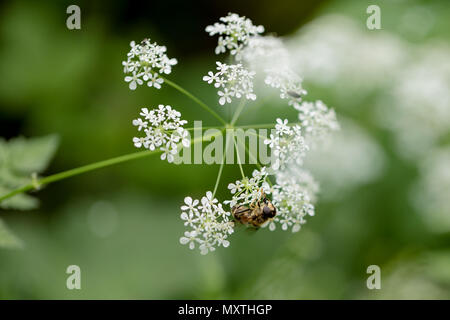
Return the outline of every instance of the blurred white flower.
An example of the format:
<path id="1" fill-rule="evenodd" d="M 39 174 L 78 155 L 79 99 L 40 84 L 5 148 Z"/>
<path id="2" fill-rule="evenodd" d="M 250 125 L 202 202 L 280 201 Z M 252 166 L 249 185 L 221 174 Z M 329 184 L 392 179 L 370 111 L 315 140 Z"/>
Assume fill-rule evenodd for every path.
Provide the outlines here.
<path id="1" fill-rule="evenodd" d="M 380 33 L 372 33 L 360 27 L 359 22 L 347 17 L 338 15 L 325 15 L 302 27 L 297 34 L 290 37 L 286 45 L 293 59 L 293 70 L 298 72 L 310 82 L 324 86 L 331 90 L 337 91 L 339 97 L 346 99 L 365 95 L 380 87 L 387 87 L 392 79 L 386 75 L 395 73 L 406 59 L 408 50 L 400 39 L 386 32 Z"/>
<path id="2" fill-rule="evenodd" d="M 417 53 L 418 57 L 411 63 L 406 65 L 403 70 L 396 75 L 394 84 L 388 89 L 388 95 L 380 99 L 377 117 L 381 125 L 394 132 L 397 148 L 401 155 L 413 160 L 428 154 L 439 143 L 440 139 L 446 136 L 450 131 L 450 47 L 443 45 L 439 46 L 428 47 Z"/>
<path id="3" fill-rule="evenodd" d="M 327 136 L 332 131 L 340 130 L 339 124 L 337 121 L 335 112 L 333 109 L 329 109 L 322 101 L 319 100 L 314 102 L 304 102 L 298 105 L 293 106 L 299 111 L 298 117 L 304 134 L 307 139 L 311 137 L 313 139 L 322 139 Z"/>
<path id="4" fill-rule="evenodd" d="M 215 87 L 219 89 L 218 93 L 219 97 L 219 103 L 222 105 L 232 102 L 232 97 L 239 98 L 244 97 L 250 100 L 255 100 L 256 96 L 253 92 L 253 78 L 255 73 L 244 68 L 242 64 L 229 65 L 218 62 L 216 62 L 218 71 L 215 74 L 211 71 L 202 79 L 210 84 L 214 84 Z"/>
<path id="5" fill-rule="evenodd" d="M 225 211 L 217 199 L 212 197 L 212 192 L 208 191 L 204 197 L 200 200 L 194 200 L 190 197 L 186 197 L 184 201 L 185 205 L 181 206 L 182 213 L 180 217 L 184 221 L 184 225 L 191 230 L 184 232 L 184 236 L 180 238 L 180 244 L 188 244 L 190 249 L 194 249 L 198 245 L 202 255 L 214 250 L 219 246 L 228 247 L 230 243 L 227 239 L 229 235 L 234 232 L 234 224 L 230 219 L 230 212 Z"/>
<path id="6" fill-rule="evenodd" d="M 267 66 L 277 67 L 281 67 L 290 65 L 290 57 L 288 52 L 281 39 L 273 36 L 255 36 L 250 38 L 247 44 L 242 51 L 242 61 L 253 70 L 258 70 L 267 68 Z"/>
<path id="7" fill-rule="evenodd" d="M 217 22 L 213 25 L 207 26 L 205 30 L 210 36 L 219 35 L 218 44 L 215 50 L 216 55 L 217 54 L 223 53 L 229 50 L 231 55 L 235 56 L 237 60 L 241 60 L 241 52 L 244 47 L 253 36 L 260 34 L 264 32 L 264 26 L 255 26 L 250 19 L 238 15 L 234 13 L 229 13 L 227 16 L 219 18 L 221 22 Z"/>
<path id="8" fill-rule="evenodd" d="M 170 74 L 173 65 L 177 64 L 177 60 L 168 58 L 166 54 L 166 47 L 157 45 L 156 43 L 151 43 L 149 39 L 146 39 L 137 45 L 133 40 L 130 44 L 131 48 L 127 56 L 127 60 L 122 62 L 125 74 L 132 74 L 125 77 L 125 81 L 129 83 L 129 88 L 134 91 L 138 85 L 142 85 L 145 81 L 149 87 L 161 88 L 161 84 L 165 81 L 160 76 L 160 74 Z"/>
<path id="9" fill-rule="evenodd" d="M 286 66 L 274 68 L 269 68 L 265 70 L 266 76 L 265 80 L 265 84 L 280 90 L 280 98 L 288 100 L 288 104 L 295 106 L 299 104 L 302 100 L 302 96 L 306 95 L 307 91 L 303 89 L 302 84 L 302 78 Z"/>
<path id="10" fill-rule="evenodd" d="M 340 117 L 339 121 L 341 129 L 328 137 L 323 143 L 319 144 L 309 152 L 307 154 L 304 161 L 304 167 L 311 171 L 314 176 L 321 184 L 323 191 L 323 197 L 330 198 L 341 197 L 351 190 L 362 186 L 374 181 L 382 175 L 386 158 L 382 148 L 370 134 L 367 130 L 359 126 L 351 120 L 346 118 Z"/>
<path id="11" fill-rule="evenodd" d="M 159 148 L 162 152 L 161 159 L 169 162 L 173 162 L 174 156 L 178 151 L 178 143 L 181 142 L 183 146 L 189 146 L 190 143 L 189 134 L 182 126 L 188 122 L 185 120 L 181 120 L 181 114 L 170 106 L 159 105 L 158 109 L 149 110 L 146 108 L 142 108 L 140 115 L 144 118 L 138 118 L 132 121 L 133 125 L 138 127 L 138 131 L 144 130 L 145 136 L 139 137 L 134 137 L 133 140 L 135 147 L 139 148 L 143 147 L 152 150 Z"/>

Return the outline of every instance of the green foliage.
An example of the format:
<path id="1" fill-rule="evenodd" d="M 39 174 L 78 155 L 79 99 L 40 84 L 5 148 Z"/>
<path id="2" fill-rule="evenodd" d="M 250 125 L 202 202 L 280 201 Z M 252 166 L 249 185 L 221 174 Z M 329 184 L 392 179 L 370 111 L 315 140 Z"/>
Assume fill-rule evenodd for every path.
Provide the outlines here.
<path id="1" fill-rule="evenodd" d="M 0 138 L 0 194 L 5 194 L 18 187 L 32 182 L 32 176 L 41 173 L 46 169 L 58 146 L 58 137 L 54 135 L 51 135 L 42 137 L 26 139 L 22 137 L 12 139 L 8 142 Z M 4 201 L 0 203 L 0 208 L 6 209 L 29 210 L 36 208 L 38 204 L 37 200 L 27 195 L 17 195 L 12 198 Z"/>
<path id="2" fill-rule="evenodd" d="M 4 195 L 16 188 L 32 182 L 32 176 L 41 173 L 46 169 L 58 146 L 58 137 L 54 135 L 51 135 L 42 137 L 26 139 L 22 137 L 14 138 L 7 142 L 0 137 L 0 195 Z M 19 194 L 11 198 L 5 200 L 0 203 L 0 209 L 29 210 L 37 208 L 39 203 L 37 199 L 27 194 Z M 0 247 L 17 247 L 20 243 L 18 239 L 8 231 L 0 219 Z"/>

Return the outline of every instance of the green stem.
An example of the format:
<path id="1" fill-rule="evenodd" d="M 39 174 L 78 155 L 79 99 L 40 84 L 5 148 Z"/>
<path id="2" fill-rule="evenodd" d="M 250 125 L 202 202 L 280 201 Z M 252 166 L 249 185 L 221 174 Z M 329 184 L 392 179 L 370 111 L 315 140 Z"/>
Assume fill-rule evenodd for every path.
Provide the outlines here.
<path id="1" fill-rule="evenodd" d="M 45 177 L 41 179 L 36 179 L 31 183 L 18 188 L 0 197 L 0 202 L 21 193 L 27 192 L 49 184 L 55 182 L 98 169 L 133 160 L 141 158 L 155 154 L 161 153 L 161 150 L 147 150 L 145 151 L 137 152 L 120 156 L 113 158 L 90 164 Z M 196 143 L 210 138 L 211 136 L 203 137 L 197 139 L 191 139 L 191 145 Z M 183 147 L 180 143 L 178 147 Z"/>
<path id="2" fill-rule="evenodd" d="M 257 133 L 254 133 L 251 131 L 246 132 L 257 137 L 263 140 L 267 139 L 267 137 L 265 137 Z"/>
<path id="3" fill-rule="evenodd" d="M 202 130 L 213 129 L 217 129 L 217 126 L 202 126 L 201 128 Z M 200 128 L 191 127 L 189 128 L 184 128 L 185 130 L 190 131 L 198 130 Z M 177 130 L 173 130 L 171 131 L 175 131 Z"/>
<path id="4" fill-rule="evenodd" d="M 241 113 L 245 105 L 246 100 L 244 99 L 246 98 L 242 98 L 238 107 L 236 111 L 233 116 L 231 123 L 231 126 L 233 126 L 236 122 L 238 120 L 239 116 Z"/>
<path id="5" fill-rule="evenodd" d="M 221 162 L 218 175 L 216 181 L 213 193 L 213 199 L 215 195 L 220 181 L 223 169 L 226 159 L 226 155 L 228 150 L 229 144 L 229 140 L 227 137 L 225 149 L 225 153 L 222 156 Z"/>
<path id="6" fill-rule="evenodd" d="M 247 154 L 248 155 L 250 160 L 254 160 L 258 169 L 261 170 L 262 168 L 260 164 L 258 163 L 257 159 L 253 154 L 247 147 L 244 143 L 241 143 L 244 147 Z M 268 177 L 266 177 L 266 180 L 271 187 L 272 185 L 272 183 Z"/>
<path id="7" fill-rule="evenodd" d="M 236 128 L 246 129 L 269 128 L 274 128 L 276 124 L 277 123 L 272 123 L 268 124 L 258 124 L 254 125 L 254 124 L 247 125 L 233 126 Z M 289 123 L 288 126 L 301 125 L 301 123 L 297 122 L 295 123 Z"/>
<path id="8" fill-rule="evenodd" d="M 245 177 L 245 176 L 242 166 L 239 154 L 239 152 L 236 141 L 235 137 L 233 137 L 233 141 L 235 148 L 237 156 L 237 158 L 238 162 L 241 173 L 243 180 Z"/>
<path id="9" fill-rule="evenodd" d="M 153 151 L 147 150 L 145 151 L 137 152 L 94 163 L 59 173 L 40 179 L 36 179 L 31 183 L 18 188 L 0 197 L 0 202 L 19 194 L 36 189 L 37 186 L 42 186 L 88 172 L 105 167 L 121 163 L 159 153 L 162 151 L 158 150 Z M 274 127 L 274 124 L 263 124 L 259 125 L 231 126 L 235 128 L 269 128 Z M 191 140 L 191 144 L 211 138 L 209 136 Z M 237 156 L 242 176 L 244 177 L 244 174 L 238 152 Z M 193 130 L 196 128 L 186 128 L 186 130 Z M 212 128 L 216 128 L 214 127 L 203 127 L 203 129 Z M 257 134 L 261 138 L 266 138 L 261 136 Z M 234 141 L 235 147 L 237 143 Z M 220 172 L 221 175 L 222 168 Z M 217 189 L 216 185 L 215 189 Z"/>
<path id="10" fill-rule="evenodd" d="M 205 110 L 207 111 L 223 124 L 225 125 L 228 123 L 220 116 L 207 105 L 199 99 L 183 88 L 170 80 L 166 78 L 161 76 L 167 84 L 171 86 L 185 95 L 195 102 Z"/>
<path id="11" fill-rule="evenodd" d="M 271 124 L 267 124 L 251 125 L 245 125 L 235 126 L 235 128 L 248 129 L 265 128 L 271 128 L 275 127 L 275 123 L 269 123 Z"/>

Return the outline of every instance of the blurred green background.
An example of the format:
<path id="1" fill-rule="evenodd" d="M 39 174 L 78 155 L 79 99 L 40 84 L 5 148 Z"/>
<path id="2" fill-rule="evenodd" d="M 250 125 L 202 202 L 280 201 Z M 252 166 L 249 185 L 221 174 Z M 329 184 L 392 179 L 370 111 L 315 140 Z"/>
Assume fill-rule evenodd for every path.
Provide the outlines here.
<path id="1" fill-rule="evenodd" d="M 178 241 L 184 230 L 179 217 L 179 208 L 185 196 L 198 197 L 213 188 L 218 165 L 172 165 L 151 157 L 100 170 L 50 185 L 36 195 L 41 201 L 40 209 L 24 212 L 1 210 L 0 218 L 23 243 L 22 249 L 0 249 L 0 299 L 250 299 L 254 298 L 307 299 L 450 298 L 450 229 L 436 230 L 426 222 L 425 213 L 412 204 L 410 188 L 420 179 L 420 160 L 403 157 L 394 142 L 394 133 L 382 125 L 374 112 L 389 89 L 384 84 L 393 80 L 389 72 L 354 80 L 352 73 L 365 73 L 351 63 L 342 75 L 330 82 L 309 81 L 307 74 L 302 74 L 309 99 L 320 99 L 335 109 L 343 127 L 342 145 L 354 140 L 355 148 L 328 157 L 327 168 L 315 169 L 322 187 L 316 211 L 299 233 L 262 230 L 251 234 L 240 229 L 233 235 L 230 247 L 205 256 L 180 245 Z M 130 42 L 148 37 L 168 47 L 168 55 L 179 60 L 170 78 L 213 105 L 217 104 L 215 91 L 201 80 L 217 59 L 213 52 L 216 41 L 204 32 L 205 27 L 230 11 L 248 16 L 257 24 L 263 24 L 268 32 L 283 36 L 292 46 L 302 42 L 302 28 L 331 14 L 350 18 L 359 34 L 370 38 L 374 33 L 394 37 L 405 44 L 400 51 L 409 54 L 411 48 L 428 50 L 430 43 L 449 43 L 450 5 L 447 1 L 376 1 L 382 11 L 382 30 L 369 31 L 366 27 L 366 8 L 372 1 L 234 1 L 148 1 L 145 5 L 123 1 L 105 2 L 80 1 L 82 30 L 66 29 L 66 9 L 71 1 L 18 1 L 2 3 L 0 11 L 0 136 L 9 139 L 16 136 L 35 137 L 56 133 L 60 139 L 60 146 L 51 165 L 45 173 L 49 174 L 134 151 L 131 139 L 136 131 L 131 124 L 140 107 L 151 107 L 161 103 L 173 105 L 189 121 L 204 119 L 204 125 L 215 125 L 216 121 L 189 100 L 166 85 L 160 91 L 143 87 L 131 92 L 123 79 L 121 61 L 125 58 Z M 255 101 L 242 116 L 241 123 L 266 123 L 285 115 L 295 121 L 295 115 L 276 96 L 260 106 Z M 65 269 L 71 264 L 80 265 L 82 273 L 82 290 L 67 290 Z M 368 290 L 366 268 L 374 263 L 382 269 L 382 290 Z M 240 176 L 238 167 L 226 165 L 218 198 L 227 199 L 226 184 Z M 374 58 L 389 56 L 389 52 L 374 52 Z M 357 39 L 346 51 L 358 50 Z M 223 116 L 229 117 L 230 111 L 222 107 Z M 251 166 L 245 166 L 246 173 L 251 173 Z M 447 213 L 448 207 L 435 209 Z M 332 31 L 328 36 L 337 39 Z"/>

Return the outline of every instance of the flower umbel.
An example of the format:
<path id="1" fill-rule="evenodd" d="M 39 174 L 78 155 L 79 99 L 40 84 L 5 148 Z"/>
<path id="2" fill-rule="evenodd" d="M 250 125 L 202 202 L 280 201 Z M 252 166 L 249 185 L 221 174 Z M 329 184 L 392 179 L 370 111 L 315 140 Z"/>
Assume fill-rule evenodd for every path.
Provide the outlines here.
<path id="1" fill-rule="evenodd" d="M 247 44 L 250 38 L 264 32 L 264 28 L 262 25 L 258 26 L 253 25 L 252 21 L 245 17 L 241 17 L 234 13 L 230 13 L 225 17 L 221 17 L 220 20 L 223 23 L 217 22 L 213 25 L 207 26 L 205 30 L 211 36 L 219 34 L 218 45 L 215 50 L 216 55 L 217 54 L 223 53 L 229 50 L 231 55 L 235 55 L 237 60 L 240 60 L 241 56 L 240 54 L 242 50 Z"/>
<path id="2" fill-rule="evenodd" d="M 160 89 L 161 85 L 164 81 L 160 76 L 160 74 L 171 74 L 172 66 L 177 64 L 177 60 L 173 58 L 171 60 L 166 54 L 166 47 L 157 45 L 156 43 L 151 43 L 149 39 L 145 39 L 141 43 L 137 44 L 133 41 L 130 43 L 131 49 L 128 54 L 127 60 L 122 62 L 125 74 L 132 74 L 125 77 L 125 81 L 129 83 L 129 88 L 134 91 L 138 85 L 142 85 L 145 81 L 149 87 Z"/>
<path id="3" fill-rule="evenodd" d="M 272 165 L 272 169 L 276 170 L 280 169 L 284 169 L 286 165 L 294 163 L 298 165 L 301 165 L 306 152 L 308 148 L 302 135 L 301 127 L 298 125 L 288 126 L 288 119 L 282 120 L 278 118 L 275 127 L 275 135 L 270 134 L 270 139 L 267 139 L 263 142 L 271 148 L 273 156 L 275 157 L 275 161 Z"/>
<path id="4" fill-rule="evenodd" d="M 139 137 L 134 137 L 133 140 L 135 147 L 139 148 L 143 147 L 150 150 L 154 150 L 158 148 L 162 151 L 161 159 L 169 162 L 173 162 L 174 156 L 178 151 L 178 143 L 181 142 L 183 146 L 188 147 L 190 143 L 187 131 L 182 126 L 188 122 L 185 120 L 181 120 L 181 113 L 177 111 L 170 106 L 159 105 L 158 109 L 149 110 L 146 108 L 142 108 L 140 115 L 143 118 L 138 118 L 132 121 L 134 126 L 138 127 L 138 131 L 143 131 L 146 135 Z"/>
<path id="5" fill-rule="evenodd" d="M 280 89 L 280 98 L 288 100 L 288 104 L 295 106 L 301 102 L 302 98 L 307 92 L 303 89 L 302 84 L 302 78 L 294 72 L 286 67 L 277 67 L 279 68 L 265 69 L 266 74 L 265 83 L 270 86 L 276 88 Z"/>
<path id="6" fill-rule="evenodd" d="M 253 78 L 255 73 L 246 69 L 242 64 L 230 65 L 224 64 L 220 62 L 216 62 L 218 72 L 214 73 L 210 70 L 207 75 L 202 79 L 210 84 L 214 83 L 214 86 L 219 89 L 218 93 L 219 97 L 219 103 L 222 105 L 232 102 L 232 97 L 240 98 L 244 97 L 249 100 L 255 100 L 256 96 L 253 92 Z"/>
<path id="7" fill-rule="evenodd" d="M 336 118 L 336 115 L 333 109 L 329 109 L 322 101 L 319 100 L 314 102 L 304 102 L 299 105 L 297 104 L 293 106 L 299 111 L 299 115 L 298 115 L 302 129 L 303 129 L 305 136 L 320 137 L 326 136 L 329 132 L 338 130 L 340 128 Z"/>
<path id="8" fill-rule="evenodd" d="M 277 172 L 276 177 L 276 183 L 273 187 L 272 201 L 277 210 L 277 214 L 274 219 L 270 222 L 269 227 L 271 231 L 275 230 L 277 223 L 281 225 L 282 230 L 287 230 L 291 227 L 293 232 L 299 231 L 302 224 L 307 221 L 303 218 L 307 215 L 314 216 L 314 203 L 319 187 L 309 172 L 297 166 L 291 166 L 285 170 Z"/>
<path id="9" fill-rule="evenodd" d="M 267 181 L 266 181 L 268 174 L 266 170 L 264 166 L 261 170 L 254 170 L 251 178 L 245 177 L 242 180 L 238 180 L 234 183 L 229 183 L 228 188 L 233 195 L 231 200 L 224 201 L 225 204 L 229 204 L 231 208 L 232 207 L 238 204 L 241 205 L 248 205 L 257 201 L 261 198 L 261 191 L 270 195 L 271 189 Z"/>
<path id="10" fill-rule="evenodd" d="M 212 192 L 208 191 L 200 200 L 193 200 L 190 196 L 184 199 L 185 205 L 181 206 L 182 213 L 180 217 L 184 221 L 184 225 L 191 230 L 186 232 L 180 239 L 180 244 L 189 244 L 189 248 L 193 249 L 199 244 L 200 253 L 204 255 L 211 251 L 213 251 L 219 246 L 228 247 L 230 243 L 227 239 L 229 235 L 233 233 L 234 229 L 234 223 L 230 219 L 230 212 L 225 211 L 217 199 L 213 197 Z"/>

